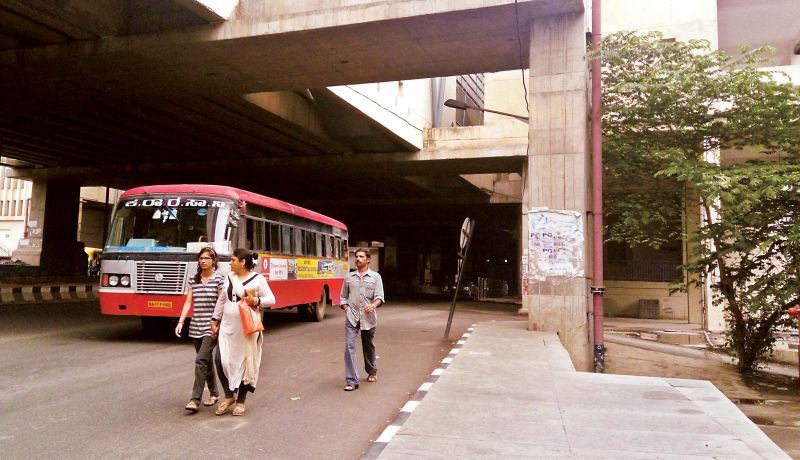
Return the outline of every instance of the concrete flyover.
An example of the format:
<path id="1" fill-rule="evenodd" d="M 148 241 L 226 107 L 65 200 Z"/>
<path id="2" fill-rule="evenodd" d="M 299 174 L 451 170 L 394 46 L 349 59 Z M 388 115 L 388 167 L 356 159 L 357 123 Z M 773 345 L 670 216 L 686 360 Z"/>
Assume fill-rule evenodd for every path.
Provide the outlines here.
<path id="1" fill-rule="evenodd" d="M 184 181 L 197 175 L 186 163 L 215 162 L 210 169 L 225 175 L 254 159 L 269 168 L 277 160 L 282 167 L 335 163 L 345 169 L 364 160 L 354 154 L 390 153 L 399 155 L 371 159 L 373 163 L 419 161 L 403 153 L 417 150 L 379 127 L 371 133 L 378 151 L 370 151 L 320 129 L 325 117 L 345 116 L 341 108 L 317 109 L 304 118 L 280 112 L 289 99 L 324 101 L 332 98 L 327 86 L 495 71 L 528 67 L 529 24 L 535 17 L 583 11 L 583 0 L 474 0 L 455 2 L 433 2 L 425 0 L 377 1 L 284 2 L 236 1 L 227 20 L 198 1 L 143 2 L 133 7 L 122 1 L 86 0 L 61 6 L 22 1 L 1 0 L 0 35 L 5 48 L 0 53 L 0 155 L 17 161 L 19 176 L 37 179 L 55 178 L 121 187 L 144 182 Z M 429 165 L 425 170 L 442 172 L 453 168 L 454 161 Z M 461 166 L 472 172 L 496 172 L 499 166 Z M 272 93 L 272 105 L 252 95 Z M 481 161 L 461 158 L 459 163 Z"/>

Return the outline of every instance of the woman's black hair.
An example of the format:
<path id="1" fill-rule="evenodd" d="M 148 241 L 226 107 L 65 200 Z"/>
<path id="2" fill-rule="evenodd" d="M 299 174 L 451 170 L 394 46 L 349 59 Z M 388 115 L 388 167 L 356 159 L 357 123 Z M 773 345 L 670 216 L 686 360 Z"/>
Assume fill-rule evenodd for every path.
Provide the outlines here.
<path id="1" fill-rule="evenodd" d="M 248 270 L 252 270 L 255 266 L 255 257 L 254 253 L 249 250 L 242 248 L 238 248 L 234 250 L 232 255 L 240 260 L 244 261 L 244 265 Z"/>
<path id="2" fill-rule="evenodd" d="M 196 284 L 201 282 L 202 269 L 199 263 L 199 259 L 204 253 L 208 253 L 208 254 L 212 259 L 212 264 L 215 271 L 218 269 L 218 257 L 216 251 L 211 247 L 204 247 L 198 252 L 197 257 L 198 261 L 197 272 L 192 281 Z"/>

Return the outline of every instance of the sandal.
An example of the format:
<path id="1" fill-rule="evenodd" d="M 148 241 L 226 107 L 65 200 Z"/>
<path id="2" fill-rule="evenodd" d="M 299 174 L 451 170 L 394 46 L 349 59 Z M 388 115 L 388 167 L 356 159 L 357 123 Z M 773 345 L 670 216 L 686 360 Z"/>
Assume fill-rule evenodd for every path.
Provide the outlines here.
<path id="1" fill-rule="evenodd" d="M 222 401 L 218 406 L 215 412 L 215 415 L 221 416 L 228 412 L 228 411 L 235 402 L 235 399 L 227 400 L 228 399 Z"/>
<path id="2" fill-rule="evenodd" d="M 246 410 L 245 405 L 244 403 L 238 403 L 233 410 L 232 413 L 233 416 L 241 416 L 245 415 Z"/>
<path id="3" fill-rule="evenodd" d="M 353 391 L 359 388 L 359 384 L 348 384 L 344 387 L 344 391 Z"/>
<path id="4" fill-rule="evenodd" d="M 192 413 L 196 413 L 198 411 L 199 405 L 197 401 L 192 400 L 190 401 L 189 401 L 185 407 L 186 410 Z"/>
<path id="5" fill-rule="evenodd" d="M 370 374 L 367 379 L 368 382 L 376 382 L 377 380 L 377 375 L 375 374 Z"/>
<path id="6" fill-rule="evenodd" d="M 209 398 L 204 401 L 203 400 L 203 405 L 206 406 L 212 406 L 218 402 L 219 398 L 219 396 L 215 395 L 211 395 Z"/>

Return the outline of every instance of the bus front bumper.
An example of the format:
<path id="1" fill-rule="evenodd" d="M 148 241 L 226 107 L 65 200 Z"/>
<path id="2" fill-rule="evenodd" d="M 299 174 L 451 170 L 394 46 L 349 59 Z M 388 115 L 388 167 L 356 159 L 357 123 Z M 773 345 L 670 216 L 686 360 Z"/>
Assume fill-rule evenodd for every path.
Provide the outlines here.
<path id="1" fill-rule="evenodd" d="M 150 316 L 171 317 L 179 317 L 186 298 L 186 295 L 163 295 L 108 292 L 101 289 L 99 293 L 101 314 L 112 315 Z"/>

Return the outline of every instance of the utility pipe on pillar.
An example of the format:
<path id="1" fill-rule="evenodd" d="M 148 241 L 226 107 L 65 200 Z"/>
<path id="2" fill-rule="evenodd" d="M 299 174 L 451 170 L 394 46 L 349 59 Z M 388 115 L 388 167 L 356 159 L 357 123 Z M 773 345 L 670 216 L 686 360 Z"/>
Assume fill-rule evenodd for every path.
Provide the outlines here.
<path id="1" fill-rule="evenodd" d="M 603 275 L 603 216 L 602 157 L 601 88 L 601 60 L 599 55 L 591 62 L 591 79 L 592 83 L 591 106 L 592 181 L 593 249 L 593 283 L 591 287 L 593 310 L 594 371 L 600 373 L 604 372 L 604 352 L 605 354 L 603 323 L 604 316 L 603 295 L 605 289 Z M 592 0 L 592 50 L 597 52 L 600 47 L 601 37 L 601 0 Z"/>

